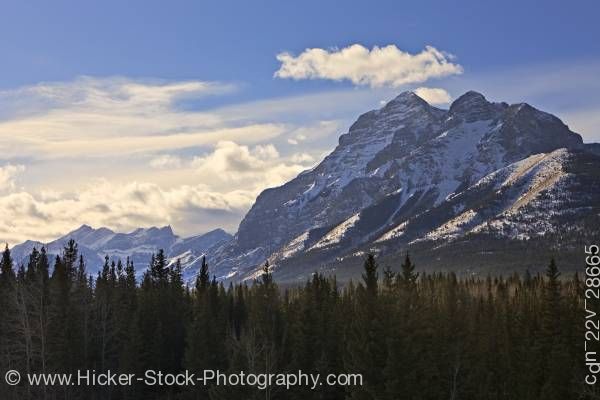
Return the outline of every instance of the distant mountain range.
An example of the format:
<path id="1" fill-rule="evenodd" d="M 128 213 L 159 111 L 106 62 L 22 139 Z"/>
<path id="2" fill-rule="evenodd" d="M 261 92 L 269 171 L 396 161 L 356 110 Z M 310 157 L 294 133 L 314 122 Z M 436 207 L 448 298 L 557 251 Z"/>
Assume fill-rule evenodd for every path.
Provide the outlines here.
<path id="1" fill-rule="evenodd" d="M 412 92 L 404 92 L 380 109 L 364 113 L 339 140 L 339 145 L 318 165 L 279 187 L 267 189 L 260 194 L 233 237 L 221 230 L 186 239 L 177 238 L 169 228 L 140 229 L 128 234 L 118 234 L 104 228 L 94 229 L 84 226 L 49 245 L 51 251 L 58 251 L 67 238 L 73 237 L 95 266 L 107 254 L 116 257 L 130 256 L 138 266 L 147 264 L 151 253 L 163 247 L 172 261 L 180 257 L 188 277 L 195 276 L 201 255 L 207 254 L 214 274 L 221 280 L 246 280 L 257 276 L 266 259 L 273 265 L 275 278 L 287 282 L 304 281 L 312 271 L 320 270 L 346 278 L 356 277 L 364 252 L 377 252 L 383 262 L 395 265 L 405 251 L 410 250 L 423 267 L 473 273 L 520 271 L 545 265 L 548 256 L 557 255 L 567 269 L 579 268 L 584 241 L 598 238 L 600 222 L 600 144 L 586 144 L 558 118 L 524 103 L 512 104 L 488 102 L 481 93 L 468 92 L 461 96 L 446 110 L 433 107 Z M 24 257 L 36 243 L 28 242 L 14 247 L 15 258 Z"/>
<path id="2" fill-rule="evenodd" d="M 232 239 L 231 235 L 221 229 L 217 229 L 204 234 L 187 238 L 181 238 L 174 234 L 170 226 L 159 228 L 137 229 L 130 233 L 118 233 L 106 228 L 95 229 L 85 224 L 79 228 L 54 241 L 47 243 L 28 241 L 18 245 L 11 249 L 13 259 L 19 264 L 26 263 L 29 255 L 35 246 L 38 250 L 43 246 L 52 257 L 62 253 L 63 248 L 69 239 L 76 240 L 80 252 L 86 260 L 88 271 L 95 272 L 101 268 L 107 255 L 112 259 L 120 259 L 124 261 L 128 256 L 133 261 L 139 276 L 147 268 L 152 254 L 160 249 L 164 250 L 170 264 L 180 259 L 182 264 L 184 279 L 192 282 L 198 270 L 203 256 L 212 254 L 216 249 Z"/>

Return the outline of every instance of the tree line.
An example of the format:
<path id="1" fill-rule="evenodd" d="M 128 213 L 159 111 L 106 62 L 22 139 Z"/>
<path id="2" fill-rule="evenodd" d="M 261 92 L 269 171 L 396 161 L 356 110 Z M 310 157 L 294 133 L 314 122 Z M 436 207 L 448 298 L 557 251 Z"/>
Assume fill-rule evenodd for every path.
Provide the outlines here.
<path id="1" fill-rule="evenodd" d="M 244 386 L 149 387 L 137 384 L 122 387 L 12 386 L 0 382 L 1 399 L 363 399 L 368 400 L 427 399 L 478 399 L 561 400 L 593 397 L 597 394 L 584 384 L 583 335 L 583 283 L 577 275 L 562 278 L 555 262 L 551 260 L 545 274 L 459 279 L 453 273 L 419 273 L 407 254 L 400 268 L 380 268 L 373 254 L 366 256 L 362 278 L 340 287 L 334 278 L 315 273 L 304 285 L 284 289 L 276 286 L 267 263 L 260 278 L 250 284 L 224 285 L 211 276 L 204 260 L 193 287 L 184 285 L 180 262 L 169 264 L 162 250 L 152 256 L 149 266 L 138 283 L 133 262 L 107 260 L 95 277 L 90 275 L 74 241 L 68 241 L 61 255 L 50 260 L 44 248 L 32 250 L 26 265 L 15 266 L 7 246 L 0 264 L 0 373 L 12 369 L 27 373 L 73 373 L 88 370 L 143 374 L 148 369 L 176 373 L 186 370 L 201 375 L 206 368 L 225 372 L 270 373 L 303 372 L 323 374 L 357 373 L 363 375 L 363 385 L 280 388 L 272 386 L 265 390 Z"/>

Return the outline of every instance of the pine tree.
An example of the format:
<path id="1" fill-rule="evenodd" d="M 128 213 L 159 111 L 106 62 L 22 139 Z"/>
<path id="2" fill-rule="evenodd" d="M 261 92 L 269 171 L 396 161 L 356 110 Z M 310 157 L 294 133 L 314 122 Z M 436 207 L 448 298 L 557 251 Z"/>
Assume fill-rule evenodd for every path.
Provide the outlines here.
<path id="1" fill-rule="evenodd" d="M 415 272 L 415 265 L 411 262 L 408 252 L 405 258 L 405 260 L 401 266 L 401 273 L 399 277 L 402 287 L 407 291 L 412 291 L 416 286 L 417 279 L 419 274 Z"/>
<path id="2" fill-rule="evenodd" d="M 49 296 L 51 300 L 49 305 L 48 346 L 49 357 L 51 362 L 50 371 L 64 372 L 71 371 L 71 351 L 69 339 L 70 312 L 70 292 L 71 284 L 66 267 L 61 257 L 57 255 L 55 259 L 53 272 L 49 284 Z"/>
<path id="3" fill-rule="evenodd" d="M 362 276 L 366 293 L 367 298 L 371 300 L 377 297 L 378 293 L 378 273 L 377 271 L 378 267 L 377 263 L 373 254 L 368 254 L 364 264 L 364 272 Z"/>
<path id="4" fill-rule="evenodd" d="M 39 356 L 38 362 L 33 369 L 46 374 L 49 362 L 48 348 L 49 338 L 49 306 L 50 302 L 49 283 L 49 263 L 45 247 L 42 247 L 36 259 L 35 273 L 34 282 L 30 285 L 31 293 L 33 316 L 34 322 L 38 336 Z M 47 392 L 45 385 L 42 389 L 43 398 L 46 398 Z"/>
<path id="5" fill-rule="evenodd" d="M 350 324 L 350 335 L 346 352 L 345 366 L 347 370 L 360 372 L 363 376 L 365 385 L 350 388 L 352 399 L 373 399 L 385 397 L 385 387 L 381 371 L 386 366 L 387 353 L 385 332 L 382 313 L 378 293 L 378 266 L 373 254 L 368 254 L 364 264 L 363 283 L 359 285 L 353 312 L 354 317 Z"/>
<path id="6" fill-rule="evenodd" d="M 204 255 L 202 258 L 202 262 L 200 270 L 196 280 L 196 292 L 202 296 L 207 289 L 210 283 L 210 279 L 208 265 L 206 261 L 206 257 Z"/>
<path id="7" fill-rule="evenodd" d="M 563 301 L 561 291 L 560 273 L 553 257 L 545 272 L 546 279 L 544 290 L 544 300 L 542 320 L 542 332 L 543 350 L 545 354 L 545 359 L 543 367 L 545 378 L 545 382 L 542 388 L 541 395 L 544 399 L 555 400 L 568 398 L 574 394 L 569 391 L 569 382 L 571 378 L 569 372 L 570 368 L 565 370 L 565 366 L 568 365 L 568 356 L 564 341 L 564 336 L 562 329 Z"/>
<path id="8" fill-rule="evenodd" d="M 419 345 L 420 338 L 418 312 L 415 307 L 418 303 L 417 294 L 417 285 L 418 273 L 415 273 L 415 267 L 407 253 L 404 261 L 401 265 L 401 271 L 396 277 L 396 283 L 397 291 L 393 299 L 386 300 L 386 315 L 391 318 L 386 319 L 387 353 L 386 365 L 383 370 L 386 393 L 390 398 L 405 399 L 413 398 L 411 394 L 419 387 L 418 377 L 414 365 L 419 362 L 421 357 Z"/>
<path id="9" fill-rule="evenodd" d="M 188 306 L 186 300 L 183 282 L 181 264 L 179 258 L 169 270 L 169 288 L 167 301 L 171 308 L 171 312 L 167 316 L 165 323 L 167 327 L 171 340 L 169 341 L 170 349 L 168 350 L 169 358 L 167 362 L 167 370 L 176 373 L 182 368 L 185 348 L 185 326 L 184 322 L 188 315 Z"/>
<path id="10" fill-rule="evenodd" d="M 26 271 L 26 280 L 29 282 L 35 282 L 37 263 L 38 265 L 38 260 L 40 256 L 40 254 L 36 248 L 34 247 L 28 259 L 28 261 Z"/>
<path id="11" fill-rule="evenodd" d="M 262 285 L 266 287 L 269 287 L 273 282 L 273 278 L 271 268 L 269 264 L 268 260 L 267 260 L 264 265 L 262 270 L 261 281 Z"/>
<path id="12" fill-rule="evenodd" d="M 2 258 L 0 262 L 0 275 L 2 278 L 1 283 L 5 285 L 13 284 L 12 283 L 16 277 L 14 271 L 14 267 L 13 262 L 8 244 L 6 244 L 4 252 L 2 254 Z"/>
<path id="13" fill-rule="evenodd" d="M 74 368 L 83 369 L 88 363 L 92 354 L 92 324 L 93 296 L 92 289 L 88 285 L 88 278 L 86 272 L 86 265 L 82 254 L 80 255 L 74 273 L 71 294 L 70 329 L 70 341 L 72 348 L 72 354 L 74 362 Z"/>
<path id="14" fill-rule="evenodd" d="M 383 282 L 383 287 L 386 293 L 388 294 L 392 294 L 392 296 L 396 285 L 396 273 L 389 266 L 384 269 Z"/>
<path id="15" fill-rule="evenodd" d="M 7 370 L 16 365 L 22 366 L 22 357 L 19 357 L 18 350 L 15 346 L 15 339 L 18 323 L 18 305 L 16 301 L 17 297 L 17 282 L 12 259 L 9 247 L 6 245 L 0 261 L 0 369 Z M 0 382 L 0 389 L 6 390 L 7 395 L 16 395 L 16 389 L 3 386 L 4 382 Z"/>

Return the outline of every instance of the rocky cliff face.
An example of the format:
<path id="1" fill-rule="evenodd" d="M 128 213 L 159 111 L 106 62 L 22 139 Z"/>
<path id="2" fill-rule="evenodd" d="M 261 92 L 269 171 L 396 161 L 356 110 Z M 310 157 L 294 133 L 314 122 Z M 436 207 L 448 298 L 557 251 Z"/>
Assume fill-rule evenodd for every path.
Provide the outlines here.
<path id="1" fill-rule="evenodd" d="M 365 113 L 340 137 L 338 147 L 315 168 L 304 172 L 283 186 L 265 190 L 241 223 L 235 239 L 216 253 L 214 259 L 219 277 L 236 279 L 253 276 L 256 266 L 268 259 L 277 266 L 285 259 L 302 257 L 309 253 L 321 252 L 323 262 L 340 257 L 366 244 L 383 248 L 382 243 L 397 237 L 411 226 L 410 241 L 449 238 L 458 231 L 444 228 L 444 224 L 460 227 L 459 231 L 497 225 L 496 220 L 505 219 L 551 189 L 556 190 L 572 178 L 567 165 L 579 163 L 585 148 L 581 136 L 573 132 L 557 118 L 523 103 L 511 105 L 489 102 L 479 93 L 469 92 L 459 97 L 447 111 L 433 107 L 411 92 L 405 92 L 386 104 L 383 108 Z M 505 204 L 473 216 L 474 211 L 461 199 L 470 197 L 486 182 L 495 182 L 510 171 L 528 171 L 528 178 L 514 176 L 489 190 L 501 190 L 501 198 L 490 200 L 493 204 Z M 513 226 L 511 235 L 519 236 L 526 224 Z M 540 234 L 548 227 L 536 226 Z M 599 161 L 592 157 L 592 164 Z"/>

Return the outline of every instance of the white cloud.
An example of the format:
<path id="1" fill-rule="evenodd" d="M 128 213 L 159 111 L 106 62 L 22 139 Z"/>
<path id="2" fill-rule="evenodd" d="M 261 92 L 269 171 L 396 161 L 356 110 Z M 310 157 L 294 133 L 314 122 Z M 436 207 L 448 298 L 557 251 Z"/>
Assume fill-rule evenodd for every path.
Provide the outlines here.
<path id="1" fill-rule="evenodd" d="M 326 138 L 333 138 L 337 139 L 343 127 L 342 121 L 334 120 L 324 120 L 308 125 L 310 124 L 296 128 L 289 132 L 287 140 L 287 143 L 293 146 L 296 146 L 313 142 Z"/>
<path id="2" fill-rule="evenodd" d="M 152 111 L 162 111 L 172 105 L 174 101 L 190 97 L 196 98 L 211 95 L 223 94 L 235 91 L 235 86 L 216 82 L 194 81 L 177 81 L 173 82 L 155 79 L 149 80 L 134 80 L 123 77 L 111 77 L 101 78 L 82 76 L 72 81 L 43 83 L 7 90 L 0 90 L 0 105 L 2 109 L 2 115 L 13 115 L 17 113 L 21 116 L 28 116 L 38 114 L 42 111 L 75 109 L 82 112 L 88 110 L 106 110 L 117 115 L 132 113 L 148 114 Z"/>
<path id="3" fill-rule="evenodd" d="M 311 166 L 313 159 L 309 160 L 305 157 L 298 157 L 295 153 L 284 159 L 273 145 L 258 145 L 252 148 L 229 141 L 222 141 L 217 144 L 213 152 L 205 156 L 193 158 L 192 165 L 200 176 L 208 178 L 216 176 L 221 182 L 231 186 L 238 186 L 242 184 L 246 187 L 252 187 L 257 195 L 263 188 L 277 186 L 291 179 L 304 170 Z"/>
<path id="4" fill-rule="evenodd" d="M 316 160 L 313 156 L 307 153 L 300 153 L 292 155 L 291 160 L 296 163 L 305 164 L 314 164 Z"/>
<path id="5" fill-rule="evenodd" d="M 420 87 L 415 89 L 414 93 L 429 103 L 433 105 L 446 104 L 450 103 L 452 99 L 450 95 L 446 90 L 439 88 L 434 88 Z"/>
<path id="6" fill-rule="evenodd" d="M 22 171 L 24 167 L 10 165 L 0 168 L 0 181 L 11 189 L 0 196 L 0 240 L 13 244 L 29 239 L 49 241 L 85 223 L 95 226 L 103 226 L 120 231 L 128 231 L 140 227 L 172 224 L 182 234 L 200 233 L 218 226 L 235 232 L 240 219 L 253 203 L 257 195 L 266 188 L 280 185 L 314 164 L 314 159 L 308 154 L 296 153 L 283 157 L 272 143 L 250 147 L 229 141 L 222 141 L 217 143 L 212 151 L 202 157 L 186 158 L 165 154 L 151 160 L 154 167 L 165 170 L 171 174 L 182 174 L 188 177 L 190 184 L 180 184 L 169 187 L 153 182 L 131 181 L 124 183 L 102 179 L 90 179 L 91 183 L 81 187 L 75 186 L 70 190 L 43 189 L 31 192 L 16 188 L 12 182 L 15 174 Z"/>
<path id="7" fill-rule="evenodd" d="M 133 230 L 138 227 L 176 224 L 183 229 L 193 227 L 197 233 L 213 228 L 216 222 L 214 216 L 218 216 L 224 228 L 233 229 L 245 211 L 253 203 L 256 193 L 248 190 L 234 190 L 224 193 L 212 191 L 204 185 L 184 185 L 166 190 L 157 184 L 132 182 L 122 185 L 104 180 L 98 180 L 78 191 L 61 193 L 55 192 L 52 196 L 38 195 L 22 191 L 15 192 L 5 196 L 0 196 L 0 240 L 14 244 L 31 238 L 43 241 L 49 241 L 69 231 L 85 222 L 94 226 L 104 226 L 121 231 Z"/>
<path id="8" fill-rule="evenodd" d="M 152 159 L 150 162 L 150 166 L 157 169 L 180 168 L 182 164 L 181 158 L 176 156 L 165 154 Z"/>
<path id="9" fill-rule="evenodd" d="M 297 56 L 284 52 L 277 55 L 277 60 L 281 62 L 281 66 L 274 74 L 277 78 L 308 79 L 350 80 L 354 85 L 367 85 L 373 87 L 391 86 L 398 87 L 403 85 L 423 82 L 431 78 L 437 78 L 462 73 L 462 67 L 452 62 L 452 56 L 428 45 L 421 53 L 413 54 L 400 50 L 394 44 L 383 47 L 374 46 L 371 50 L 359 44 L 354 44 L 346 48 L 327 50 L 319 48 L 307 49 Z"/>
<path id="10" fill-rule="evenodd" d="M 226 93 L 235 89 L 231 86 L 212 82 L 192 81 L 173 82 L 128 80 L 124 78 L 97 78 L 85 77 L 69 82 L 42 84 L 0 92 L 0 152 L 6 157 L 62 158 L 67 157 L 94 157 L 132 154 L 214 144 L 217 140 L 232 140 L 243 143 L 255 143 L 275 137 L 283 133 L 283 124 L 259 124 L 243 121 L 234 124 L 227 121 L 224 116 L 198 111 L 188 111 L 178 107 L 178 101 L 189 98 L 197 98 L 209 95 Z"/>
<path id="11" fill-rule="evenodd" d="M 0 192 L 13 190 L 15 186 L 15 176 L 25 170 L 25 167 L 22 165 L 17 165 L 7 164 L 7 165 L 0 167 Z"/>

